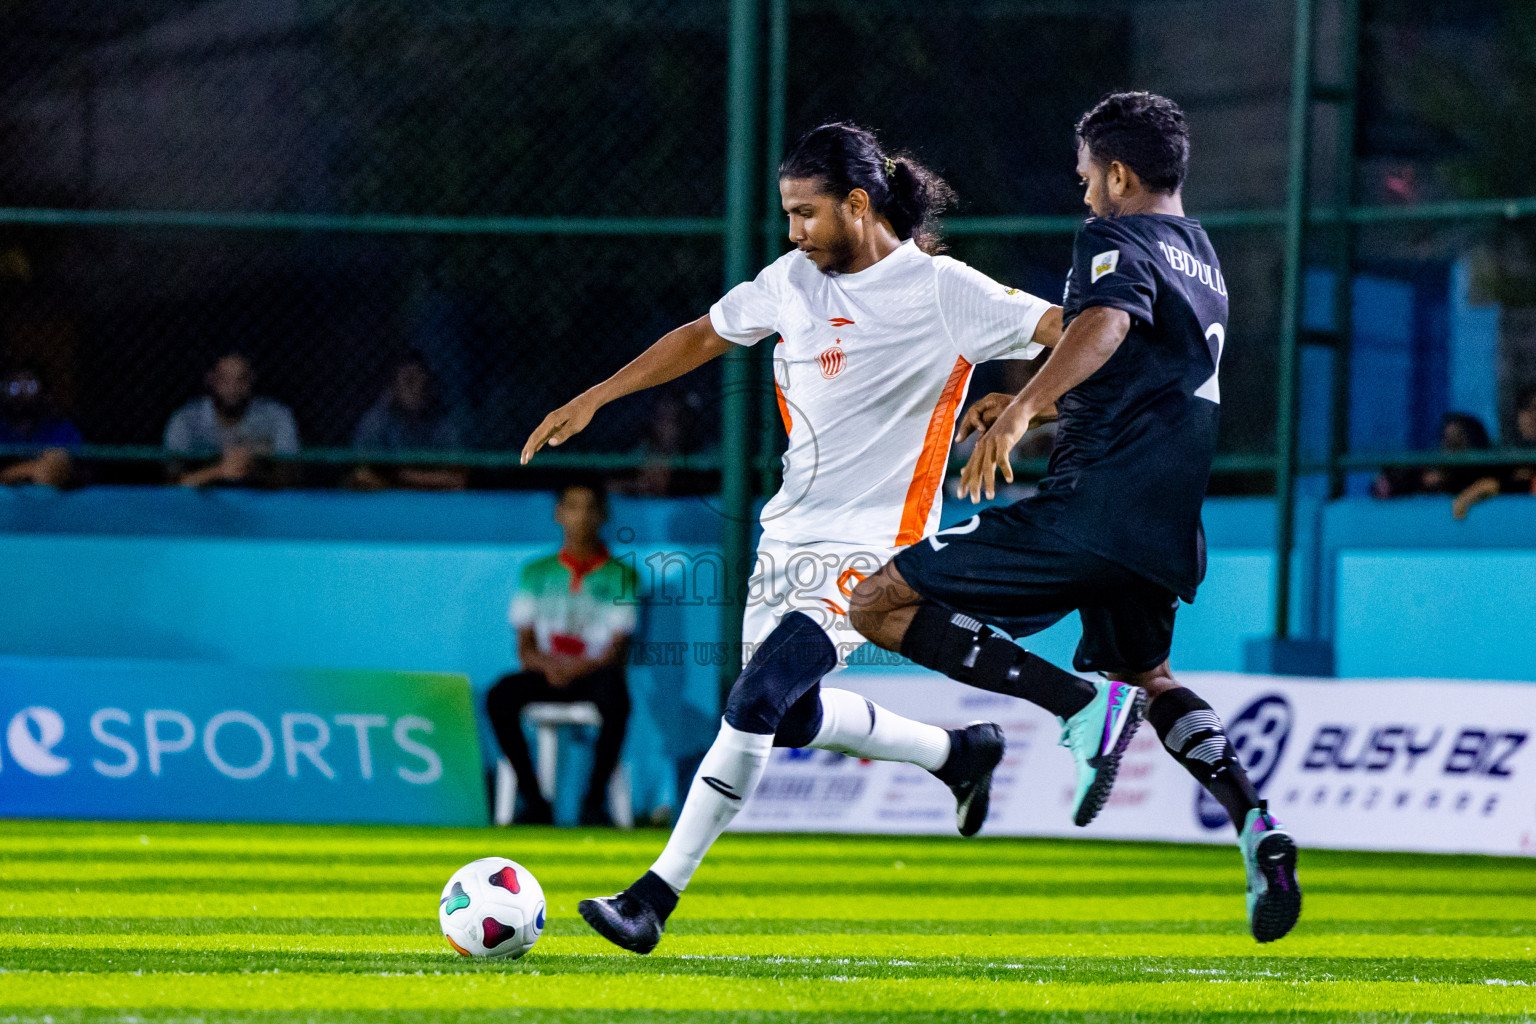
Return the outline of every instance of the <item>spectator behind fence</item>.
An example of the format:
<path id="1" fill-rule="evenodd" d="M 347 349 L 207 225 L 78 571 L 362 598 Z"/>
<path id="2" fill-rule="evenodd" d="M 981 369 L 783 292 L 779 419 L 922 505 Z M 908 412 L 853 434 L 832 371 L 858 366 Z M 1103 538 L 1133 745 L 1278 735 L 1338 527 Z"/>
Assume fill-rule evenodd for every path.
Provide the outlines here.
<path id="1" fill-rule="evenodd" d="M 169 469 L 171 480 L 185 486 L 224 484 L 252 486 L 282 486 L 294 480 L 296 467 L 292 463 L 274 464 L 269 455 L 296 456 L 301 448 L 292 410 L 274 399 L 254 396 L 256 376 L 250 360 L 236 352 L 219 357 L 204 379 L 209 395 L 187 403 L 172 415 L 164 432 L 164 446 L 169 453 L 185 458 L 172 463 Z M 190 469 L 185 462 L 215 460 L 199 469 Z"/>
<path id="2" fill-rule="evenodd" d="M 523 567 L 508 616 L 516 632 L 522 670 L 501 678 L 488 694 L 487 711 L 502 749 L 515 771 L 522 808 L 517 821 L 550 824 L 553 809 L 540 790 L 520 720 L 524 707 L 533 702 L 594 702 L 603 718 L 579 821 L 585 825 L 612 824 L 607 808 L 607 787 L 621 751 L 630 707 L 624 667 L 628 644 L 638 625 L 637 576 L 632 568 L 611 556 L 598 534 L 607 517 L 606 496 L 600 483 L 580 483 L 562 487 L 554 517 L 565 537 L 560 551 Z"/>
<path id="3" fill-rule="evenodd" d="M 1426 494 L 1441 494 L 1458 495 L 1489 473 L 1487 467 L 1462 465 L 1422 467 L 1393 467 L 1379 474 L 1373 485 L 1372 494 L 1381 498 Z M 1448 412 L 1442 418 L 1439 451 L 1453 453 L 1492 449 L 1491 439 L 1486 427 L 1475 416 L 1460 412 Z"/>
<path id="4" fill-rule="evenodd" d="M 1459 493 L 1453 504 L 1453 517 L 1463 520 L 1474 505 L 1498 494 L 1513 494 L 1536 495 L 1536 466 L 1529 463 L 1519 463 L 1500 467 L 1482 468 L 1480 478 Z M 1515 434 L 1511 444 L 1516 447 L 1536 450 L 1536 382 L 1521 388 L 1516 397 Z"/>
<path id="5" fill-rule="evenodd" d="M 463 448 L 462 434 L 452 415 L 444 409 L 437 384 L 427 363 L 420 355 L 412 352 L 396 364 L 388 386 L 359 422 L 354 434 L 354 447 L 361 452 L 396 455 L 414 451 L 456 451 Z M 393 487 L 427 490 L 463 490 L 467 484 L 467 473 L 462 467 L 390 465 L 357 467 L 349 479 L 350 486 L 369 491 Z"/>
<path id="6" fill-rule="evenodd" d="M 71 420 L 57 414 L 52 405 L 41 375 L 34 369 L 22 365 L 6 375 L 0 383 L 0 445 L 36 446 L 40 450 L 0 468 L 0 485 L 33 484 L 62 487 L 72 482 L 74 475 L 73 464 L 68 449 L 84 442 Z"/>

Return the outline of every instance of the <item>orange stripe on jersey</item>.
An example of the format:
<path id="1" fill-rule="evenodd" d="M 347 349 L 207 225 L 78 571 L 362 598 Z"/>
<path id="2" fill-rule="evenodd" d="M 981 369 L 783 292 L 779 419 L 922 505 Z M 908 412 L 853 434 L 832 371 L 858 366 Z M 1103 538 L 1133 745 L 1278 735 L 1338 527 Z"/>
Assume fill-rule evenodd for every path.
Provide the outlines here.
<path id="1" fill-rule="evenodd" d="M 782 390 L 775 375 L 774 386 L 778 406 L 787 436 L 792 430 L 792 419 Z M 781 336 L 776 344 L 784 344 L 786 339 Z"/>
<path id="2" fill-rule="evenodd" d="M 782 390 L 775 381 L 775 392 L 778 406 L 787 436 L 792 430 L 792 419 Z"/>
<path id="3" fill-rule="evenodd" d="M 958 407 L 966 388 L 972 364 L 962 357 L 958 357 L 928 424 L 924 441 L 905 500 L 899 531 L 895 540 L 896 547 L 910 545 L 921 539 L 938 489 L 944 477 L 946 457 Z"/>

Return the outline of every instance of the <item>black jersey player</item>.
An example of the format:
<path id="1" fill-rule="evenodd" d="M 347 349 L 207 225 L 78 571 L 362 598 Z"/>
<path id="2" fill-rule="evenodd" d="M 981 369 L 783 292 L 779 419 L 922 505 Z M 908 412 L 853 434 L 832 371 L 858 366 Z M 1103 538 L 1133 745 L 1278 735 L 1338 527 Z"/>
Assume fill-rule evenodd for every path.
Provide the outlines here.
<path id="1" fill-rule="evenodd" d="M 1093 215 L 1078 232 L 1064 303 L 1065 333 L 1041 370 L 1017 396 L 994 396 L 971 410 L 966 423 L 986 429 L 962 475 L 962 492 L 992 498 L 996 471 L 1011 481 L 1010 454 L 1032 418 L 1056 405 L 1060 420 L 1048 471 L 1035 497 L 995 508 L 906 548 L 854 591 L 851 621 L 869 640 L 964 682 L 1028 699 L 1058 714 L 1079 769 L 1074 820 L 1085 825 L 1102 806 L 1143 708 L 1170 754 L 1222 803 L 1236 826 L 1247 872 L 1250 927 L 1259 942 L 1283 937 L 1299 917 L 1301 899 L 1295 876 L 1296 847 L 1260 801 L 1212 708 L 1172 676 L 1168 663 L 1176 606 L 1192 599 L 1205 571 L 1200 512 L 1215 446 L 1220 395 L 1218 374 L 1229 300 L 1216 254 L 1199 222 L 1185 217 L 1180 194 L 1189 150 L 1184 116 L 1171 100 L 1146 93 L 1121 93 L 1104 98 L 1077 126 L 1078 168 Z M 1073 667 L 1107 676 L 1109 684 L 1090 682 L 1028 653 L 995 631 L 1019 638 L 1038 631 L 1076 610 L 1084 628 Z"/>

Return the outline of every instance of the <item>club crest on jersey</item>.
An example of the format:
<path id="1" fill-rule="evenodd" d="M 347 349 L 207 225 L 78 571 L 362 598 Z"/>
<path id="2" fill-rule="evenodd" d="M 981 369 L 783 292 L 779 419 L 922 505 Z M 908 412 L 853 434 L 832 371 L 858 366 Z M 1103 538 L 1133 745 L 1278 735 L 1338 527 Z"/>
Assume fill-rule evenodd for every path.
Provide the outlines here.
<path id="1" fill-rule="evenodd" d="M 1091 283 L 1097 282 L 1101 278 L 1112 273 L 1117 269 L 1120 252 L 1116 249 L 1096 255 L 1093 259 L 1091 265 Z"/>
<path id="2" fill-rule="evenodd" d="M 841 343 L 840 339 L 835 339 L 833 346 L 823 351 L 816 357 L 822 378 L 830 380 L 836 377 L 846 367 L 846 355 L 840 347 Z"/>

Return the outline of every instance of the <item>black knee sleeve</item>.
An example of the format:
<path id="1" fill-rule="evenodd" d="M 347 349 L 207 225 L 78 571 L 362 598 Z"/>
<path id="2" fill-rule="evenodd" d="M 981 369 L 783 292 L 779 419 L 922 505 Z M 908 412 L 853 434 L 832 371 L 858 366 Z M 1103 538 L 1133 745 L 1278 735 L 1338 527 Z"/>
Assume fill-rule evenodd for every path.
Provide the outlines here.
<path id="1" fill-rule="evenodd" d="M 837 664 L 836 651 L 825 632 L 808 615 L 795 611 L 787 614 L 757 649 L 730 692 L 724 714 L 725 723 L 740 731 L 759 734 L 776 734 L 788 710 Z"/>
<path id="2" fill-rule="evenodd" d="M 822 725 L 822 715 L 819 685 L 814 685 L 797 700 L 785 712 L 775 733 L 773 745 L 777 747 L 799 748 L 807 746 L 814 740 Z"/>

